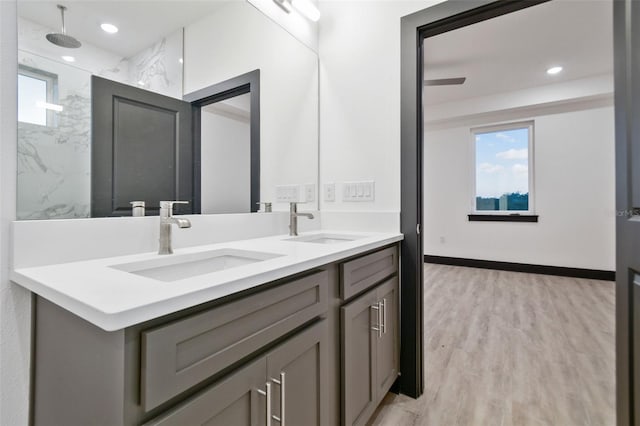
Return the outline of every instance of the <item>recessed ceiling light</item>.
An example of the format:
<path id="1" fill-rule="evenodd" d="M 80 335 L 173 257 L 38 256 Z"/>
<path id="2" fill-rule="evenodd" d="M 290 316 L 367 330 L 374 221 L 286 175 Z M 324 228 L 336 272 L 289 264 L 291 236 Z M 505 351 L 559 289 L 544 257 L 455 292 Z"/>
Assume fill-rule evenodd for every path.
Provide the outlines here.
<path id="1" fill-rule="evenodd" d="M 141 80 L 136 83 L 140 86 L 145 86 L 145 82 Z"/>
<path id="2" fill-rule="evenodd" d="M 183 64 L 183 58 L 179 58 L 178 62 L 181 64 Z"/>
<path id="3" fill-rule="evenodd" d="M 555 66 L 550 68 L 545 72 L 550 75 L 554 75 L 560 73 L 563 69 L 563 67 L 559 66 Z"/>
<path id="4" fill-rule="evenodd" d="M 106 32 L 112 34 L 117 33 L 119 29 L 115 25 L 108 23 L 104 23 L 102 24 L 101 25 L 101 29 Z"/>
<path id="5" fill-rule="evenodd" d="M 64 61 L 69 62 L 75 62 L 75 58 L 72 56 L 63 56 L 61 57 Z"/>

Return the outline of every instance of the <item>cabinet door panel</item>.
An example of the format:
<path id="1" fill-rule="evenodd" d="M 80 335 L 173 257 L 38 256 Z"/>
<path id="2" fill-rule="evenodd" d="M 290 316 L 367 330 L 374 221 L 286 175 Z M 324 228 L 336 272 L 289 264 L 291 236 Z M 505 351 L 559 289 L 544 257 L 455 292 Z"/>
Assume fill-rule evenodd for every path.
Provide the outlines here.
<path id="1" fill-rule="evenodd" d="M 372 309 L 372 305 L 377 305 L 377 295 L 374 289 L 341 308 L 342 332 L 342 382 L 343 422 L 344 426 L 365 424 L 376 407 L 375 381 L 377 332 L 372 329 L 379 324 L 377 312 Z"/>
<path id="2" fill-rule="evenodd" d="M 323 417 L 326 413 L 326 386 L 323 386 L 323 374 L 326 363 L 327 323 L 323 320 L 288 340 L 267 355 L 267 376 L 272 384 L 272 413 L 280 418 L 284 417 L 285 425 L 321 426 L 328 423 Z M 282 390 L 282 382 L 284 382 L 284 405 L 281 400 Z"/>
<path id="3" fill-rule="evenodd" d="M 398 318 L 398 277 L 394 277 L 377 287 L 377 300 L 383 302 L 383 331 L 382 336 L 378 338 L 377 345 L 376 386 L 377 402 L 381 401 L 389 390 L 398 376 L 399 360 L 398 327 L 399 323 Z"/>
<path id="4" fill-rule="evenodd" d="M 266 398 L 257 391 L 264 391 L 266 380 L 266 358 L 262 357 L 249 365 L 238 370 L 220 382 L 212 386 L 179 406 L 175 409 L 145 424 L 145 426 L 193 426 L 197 425 L 218 426 L 264 426 L 266 422 Z"/>

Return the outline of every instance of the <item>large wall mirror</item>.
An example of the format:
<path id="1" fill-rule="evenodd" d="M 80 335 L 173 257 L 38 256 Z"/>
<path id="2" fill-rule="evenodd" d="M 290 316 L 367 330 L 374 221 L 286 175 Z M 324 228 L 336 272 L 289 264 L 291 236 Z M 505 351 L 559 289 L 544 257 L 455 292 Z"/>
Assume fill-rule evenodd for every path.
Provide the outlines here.
<path id="1" fill-rule="evenodd" d="M 279 186 L 293 186 L 318 191 L 318 55 L 244 0 L 215 0 L 147 2 L 142 0 L 48 1 L 18 0 L 18 163 L 17 218 L 23 220 L 126 216 L 131 215 L 130 201 L 146 201 L 148 215 L 157 215 L 159 199 L 180 199 L 192 202 L 178 213 L 242 213 L 258 211 L 257 201 L 273 202 L 275 211 L 288 209 L 287 203 L 277 203 L 276 194 Z M 308 209 L 317 209 L 317 194 L 305 204 Z"/>

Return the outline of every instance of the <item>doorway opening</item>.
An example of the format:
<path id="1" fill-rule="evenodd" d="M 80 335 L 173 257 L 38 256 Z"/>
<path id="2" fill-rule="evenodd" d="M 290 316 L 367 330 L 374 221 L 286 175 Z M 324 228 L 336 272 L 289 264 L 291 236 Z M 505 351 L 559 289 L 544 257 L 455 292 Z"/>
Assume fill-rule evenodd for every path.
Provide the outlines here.
<path id="1" fill-rule="evenodd" d="M 514 67 L 504 63 L 504 56 L 496 56 L 477 73 L 465 73 L 461 50 L 480 65 L 491 48 L 497 54 L 502 42 L 516 43 L 518 31 L 526 35 L 527 20 L 522 21 L 511 38 L 476 36 L 465 41 L 461 37 L 480 25 L 500 26 L 498 17 L 508 18 L 527 13 L 542 13 L 544 9 L 567 6 L 565 1 L 487 2 L 471 5 L 443 3 L 402 19 L 402 231 L 405 235 L 403 246 L 402 310 L 409 304 L 409 312 L 403 312 L 402 360 L 420 374 L 406 379 L 403 363 L 402 391 L 415 397 L 424 391 L 424 352 L 429 331 L 423 318 L 424 276 L 422 257 L 426 254 L 438 263 L 466 260 L 477 261 L 471 266 L 498 269 L 536 265 L 552 268 L 528 272 L 569 275 L 582 273 L 591 278 L 612 279 L 615 261 L 612 254 L 602 262 L 574 264 L 566 256 L 557 263 L 543 260 L 553 258 L 552 253 L 540 253 L 542 257 L 511 257 L 517 250 L 500 244 L 494 231 L 507 233 L 516 246 L 514 227 L 529 226 L 526 232 L 534 234 L 542 225 L 552 221 L 550 207 L 567 213 L 569 229 L 582 219 L 574 206 L 566 208 L 560 195 L 552 201 L 542 196 L 545 184 L 562 183 L 548 173 L 548 167 L 539 158 L 553 155 L 553 149 L 569 149 L 570 144 L 560 147 L 543 142 L 556 126 L 565 126 L 578 143 L 594 133 L 584 130 L 595 126 L 607 146 L 591 150 L 589 159 L 555 152 L 557 158 L 597 168 L 596 158 L 608 163 L 602 191 L 607 194 L 599 213 L 607 223 L 600 236 L 607 234 L 606 249 L 613 254 L 615 244 L 614 169 L 613 68 L 611 59 L 605 62 L 609 69 L 584 71 L 587 64 L 580 63 L 580 74 L 559 82 L 541 101 L 531 89 L 539 84 L 515 87 L 524 83 L 522 75 L 502 76 L 490 85 L 487 80 L 471 85 L 484 77 L 500 75 L 496 67 Z M 592 92 L 575 95 L 571 102 L 561 98 L 561 83 L 578 85 L 579 79 Z M 531 73 L 536 65 L 542 79 L 553 76 L 545 72 L 555 64 L 535 64 L 534 58 L 520 56 L 517 63 Z M 576 18 L 571 16 L 554 15 L 534 30 L 546 29 L 540 39 L 557 29 L 552 18 L 568 25 Z M 594 13 L 599 22 L 612 21 L 612 2 L 590 2 L 596 7 L 608 7 L 607 14 Z M 487 175 L 501 173 L 520 183 L 518 187 L 503 187 L 504 183 Z M 594 244 L 584 244 L 579 248 L 561 250 L 570 255 L 584 255 Z M 474 248 L 463 236 L 473 226 L 477 243 Z M 574 38 L 572 57 L 592 44 L 579 45 Z M 545 52 L 558 47 L 535 38 Z M 517 138 L 508 132 L 527 129 L 527 137 Z M 503 248 L 502 256 L 490 252 L 490 244 Z M 504 265 L 482 264 L 482 260 L 501 260 Z M 496 146 L 507 141 L 507 135 L 517 147 Z M 495 85 L 511 94 L 499 98 Z M 487 110 L 481 109 L 492 95 L 494 104 Z M 597 92 L 594 78 L 599 75 L 602 90 Z M 426 192 L 432 201 L 423 208 L 423 196 Z M 462 140 L 455 148 L 450 142 L 455 138 Z M 518 50 L 524 56 L 527 48 L 523 45 Z M 485 161 L 488 156 L 496 157 L 499 161 Z M 577 187 L 589 188 L 590 180 Z M 577 153 L 590 151 L 577 146 Z M 591 232 L 582 222 L 583 233 Z M 453 250 L 456 243 L 465 250 Z M 444 42 L 439 46 L 434 43 L 439 38 Z M 570 268 L 554 268 L 565 263 Z M 612 44 L 610 35 L 604 42 Z M 426 144 L 427 133 L 432 144 Z M 413 386 L 415 393 L 406 391 Z M 522 92 L 518 101 L 516 91 Z"/>
<path id="2" fill-rule="evenodd" d="M 260 194 L 260 70 L 255 70 L 185 95 L 183 100 L 191 102 L 194 119 L 194 148 L 201 163 L 195 167 L 194 182 L 195 192 L 201 195 L 195 208 L 197 212 L 202 214 L 257 212 L 259 208 Z M 202 182 L 208 183 L 206 192 L 202 190 Z"/>

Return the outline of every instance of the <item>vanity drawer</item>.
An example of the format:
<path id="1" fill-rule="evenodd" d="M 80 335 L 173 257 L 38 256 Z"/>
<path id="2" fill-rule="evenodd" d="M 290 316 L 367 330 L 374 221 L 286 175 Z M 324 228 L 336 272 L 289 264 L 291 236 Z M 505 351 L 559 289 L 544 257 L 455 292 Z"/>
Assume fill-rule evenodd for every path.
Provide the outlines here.
<path id="1" fill-rule="evenodd" d="M 204 380 L 317 316 L 327 312 L 328 284 L 328 271 L 321 271 L 204 312 L 141 333 L 141 399 L 144 410 L 148 411 Z"/>
<path id="2" fill-rule="evenodd" d="M 340 267 L 340 296 L 342 300 L 346 300 L 360 293 L 378 283 L 389 276 L 398 272 L 398 250 L 396 245 L 355 259 L 341 264 Z"/>

